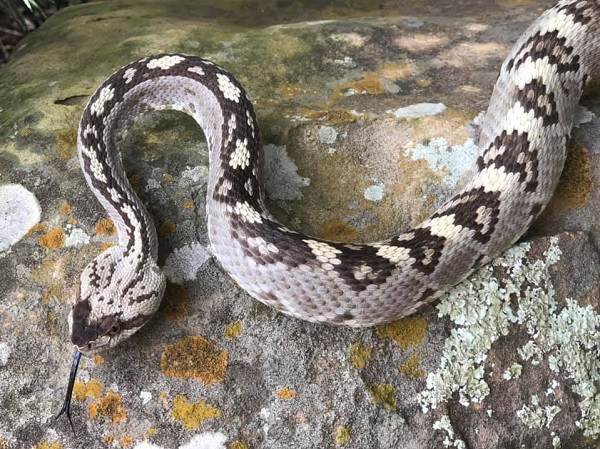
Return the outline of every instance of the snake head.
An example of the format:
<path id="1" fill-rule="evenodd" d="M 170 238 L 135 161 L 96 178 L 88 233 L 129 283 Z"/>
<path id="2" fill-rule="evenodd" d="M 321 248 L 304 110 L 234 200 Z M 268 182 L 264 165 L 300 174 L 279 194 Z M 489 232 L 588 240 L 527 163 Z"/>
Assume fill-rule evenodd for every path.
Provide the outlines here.
<path id="1" fill-rule="evenodd" d="M 166 281 L 164 274 L 152 260 L 139 264 L 135 258 L 124 257 L 123 248 L 114 247 L 103 253 L 90 263 L 81 274 L 80 289 L 76 302 L 69 316 L 70 339 L 79 352 L 89 355 L 104 351 L 115 346 L 135 333 L 150 319 L 158 308 L 164 292 Z"/>

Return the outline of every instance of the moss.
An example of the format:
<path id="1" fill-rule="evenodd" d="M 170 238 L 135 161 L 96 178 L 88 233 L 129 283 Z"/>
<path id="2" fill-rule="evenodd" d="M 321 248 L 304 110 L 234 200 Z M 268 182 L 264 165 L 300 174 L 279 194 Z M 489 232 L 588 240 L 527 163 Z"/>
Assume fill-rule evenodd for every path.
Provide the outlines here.
<path id="1" fill-rule="evenodd" d="M 279 399 L 294 399 L 296 396 L 296 392 L 293 390 L 287 387 L 283 387 L 279 389 L 278 389 L 276 394 Z"/>
<path id="2" fill-rule="evenodd" d="M 203 400 L 196 402 L 188 402 L 185 396 L 179 395 L 173 400 L 173 408 L 171 412 L 171 417 L 181 422 L 187 430 L 191 430 L 198 429 L 206 420 L 216 418 L 221 416 L 221 412 L 216 408 L 209 405 Z"/>
<path id="3" fill-rule="evenodd" d="M 417 379 L 421 379 L 425 376 L 425 372 L 419 367 L 420 361 L 420 350 L 415 350 L 411 356 L 404 362 L 400 365 L 399 370 L 402 375 L 413 378 Z"/>
<path id="4" fill-rule="evenodd" d="M 406 350 L 411 347 L 420 345 L 423 341 L 427 330 L 427 323 L 422 317 L 411 317 L 402 319 L 377 327 L 376 332 L 379 337 L 392 339 L 397 342 L 402 350 Z"/>
<path id="5" fill-rule="evenodd" d="M 38 242 L 40 246 L 53 250 L 56 250 L 63 247 L 65 242 L 65 234 L 64 230 L 60 228 L 56 228 L 49 231 L 43 235 L 38 238 Z"/>
<path id="6" fill-rule="evenodd" d="M 117 230 L 116 226 L 113 221 L 109 218 L 99 220 L 96 224 L 96 234 L 103 236 L 113 237 L 117 235 Z"/>
<path id="7" fill-rule="evenodd" d="M 366 366 L 366 362 L 371 358 L 372 353 L 372 349 L 366 346 L 359 342 L 356 342 L 351 345 L 349 349 L 350 355 L 350 360 L 353 365 L 358 369 L 362 369 Z"/>
<path id="8" fill-rule="evenodd" d="M 177 343 L 167 346 L 163 352 L 161 359 L 161 369 L 165 375 L 182 378 L 194 378 L 199 380 L 208 385 L 214 384 L 222 381 L 225 375 L 227 369 L 228 357 L 227 351 L 220 349 L 216 341 L 207 339 L 201 336 L 191 336 Z"/>
<path id="9" fill-rule="evenodd" d="M 336 429 L 336 436 L 335 441 L 337 446 L 342 446 L 346 444 L 350 441 L 351 435 L 351 429 L 350 427 L 342 426 L 338 426 Z"/>
<path id="10" fill-rule="evenodd" d="M 370 393 L 373 403 L 377 405 L 381 405 L 385 408 L 393 411 L 397 410 L 397 402 L 396 389 L 392 385 L 388 384 L 375 384 L 370 387 Z"/>
<path id="11" fill-rule="evenodd" d="M 243 330 L 243 326 L 241 321 L 239 320 L 234 323 L 227 325 L 227 326 L 224 333 L 224 337 L 228 339 L 234 339 L 238 338 L 241 334 Z"/>

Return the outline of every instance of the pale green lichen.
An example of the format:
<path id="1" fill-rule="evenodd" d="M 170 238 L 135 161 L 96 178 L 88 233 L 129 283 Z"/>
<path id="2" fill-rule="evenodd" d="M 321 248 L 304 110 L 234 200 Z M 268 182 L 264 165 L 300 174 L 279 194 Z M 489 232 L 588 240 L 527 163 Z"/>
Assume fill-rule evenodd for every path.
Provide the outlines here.
<path id="1" fill-rule="evenodd" d="M 521 409 L 517 411 L 517 415 L 522 421 L 525 424 L 530 428 L 541 428 L 545 426 L 548 427 L 554 418 L 562 409 L 558 406 L 554 405 L 542 406 L 539 397 L 536 395 L 531 396 L 530 405 L 524 405 Z"/>
<path id="2" fill-rule="evenodd" d="M 520 376 L 522 372 L 522 365 L 521 365 L 517 363 L 513 363 L 509 368 L 507 368 L 503 374 L 503 378 L 506 380 L 510 380 L 511 379 L 520 377 Z"/>
<path id="3" fill-rule="evenodd" d="M 557 238 L 552 238 L 542 260 L 526 261 L 531 244 L 527 243 L 516 246 L 452 290 L 442 298 L 438 306 L 440 316 L 448 316 L 457 326 L 446 341 L 439 369 L 428 375 L 426 388 L 418 397 L 425 412 L 450 399 L 457 392 L 460 403 L 467 406 L 472 402 L 480 402 L 490 393 L 484 375 L 492 369 L 484 366 L 488 351 L 498 338 L 507 334 L 518 325 L 530 334 L 530 340 L 517 351 L 521 360 L 537 366 L 545 357 L 552 371 L 571 379 L 572 391 L 580 396 L 580 418 L 577 424 L 588 437 L 600 437 L 600 396 L 596 387 L 600 379 L 600 317 L 590 306 L 582 307 L 570 298 L 566 299 L 566 306 L 559 313 L 553 285 L 550 280 L 549 268 L 559 260 L 561 255 Z M 546 404 L 540 405 L 537 399 L 523 406 L 516 414 L 530 427 L 549 426 L 554 416 L 561 412 L 551 394 L 547 394 Z M 503 376 L 514 378 L 522 366 L 515 361 Z M 552 379 L 549 385 L 540 385 L 541 391 L 553 392 L 556 380 Z M 493 274 L 501 270 L 506 274 L 499 279 Z"/>
<path id="4" fill-rule="evenodd" d="M 446 447 L 453 447 L 459 449 L 466 449 L 466 445 L 464 441 L 455 437 L 455 433 L 448 415 L 444 415 L 432 425 L 434 430 L 444 430 L 447 434 L 442 444 Z"/>

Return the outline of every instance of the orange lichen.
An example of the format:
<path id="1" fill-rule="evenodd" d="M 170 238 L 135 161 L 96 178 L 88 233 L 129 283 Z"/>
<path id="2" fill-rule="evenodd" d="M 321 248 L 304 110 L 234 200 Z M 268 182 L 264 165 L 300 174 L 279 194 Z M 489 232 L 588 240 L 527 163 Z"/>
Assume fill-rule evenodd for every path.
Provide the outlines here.
<path id="1" fill-rule="evenodd" d="M 290 84 L 284 84 L 277 86 L 277 90 L 282 98 L 287 99 L 293 98 L 297 96 L 306 92 L 300 85 L 296 83 Z"/>
<path id="2" fill-rule="evenodd" d="M 172 182 L 174 180 L 174 176 L 172 174 L 166 173 L 163 176 L 163 180 L 166 182 Z"/>
<path id="3" fill-rule="evenodd" d="M 555 206 L 572 209 L 578 208 L 588 203 L 595 185 L 591 176 L 589 151 L 575 142 L 573 142 L 570 146 L 561 177 L 549 207 Z"/>
<path id="4" fill-rule="evenodd" d="M 365 367 L 367 362 L 370 358 L 372 354 L 372 349 L 363 345 L 362 343 L 358 342 L 352 344 L 349 349 L 350 355 L 350 361 L 356 368 L 361 369 Z"/>
<path id="5" fill-rule="evenodd" d="M 411 317 L 402 319 L 377 327 L 376 331 L 378 336 L 385 338 L 389 338 L 397 342 L 400 346 L 402 350 L 406 350 L 411 347 L 419 345 L 423 342 L 427 329 L 427 321 L 420 317 Z"/>
<path id="6" fill-rule="evenodd" d="M 76 156 L 76 152 L 77 136 L 76 132 L 72 130 L 60 130 L 56 132 L 57 146 L 57 151 L 58 157 L 62 160 L 67 160 L 72 158 Z"/>
<path id="7" fill-rule="evenodd" d="M 130 183 L 133 187 L 136 187 L 141 181 L 141 176 L 138 174 L 133 174 L 128 178 Z"/>
<path id="8" fill-rule="evenodd" d="M 381 405 L 385 408 L 389 410 L 397 410 L 397 401 L 396 392 L 395 388 L 391 385 L 387 384 L 375 384 L 370 387 L 370 393 L 373 403 L 377 405 Z"/>
<path id="9" fill-rule="evenodd" d="M 395 81 L 408 78 L 415 72 L 416 68 L 414 64 L 409 62 L 404 62 L 400 63 L 387 61 L 382 64 L 379 68 L 378 73 L 390 80 Z"/>
<path id="10" fill-rule="evenodd" d="M 65 233 L 63 229 L 59 228 L 56 228 L 49 231 L 43 235 L 38 238 L 38 243 L 43 247 L 54 250 L 58 249 L 63 247 L 65 242 Z"/>
<path id="11" fill-rule="evenodd" d="M 320 235 L 324 238 L 329 240 L 340 241 L 355 241 L 359 238 L 359 234 L 357 230 L 345 222 L 341 220 L 332 220 L 325 223 L 321 226 Z"/>
<path id="12" fill-rule="evenodd" d="M 114 246 L 115 246 L 114 244 L 106 242 L 101 245 L 101 252 L 105 251 L 105 250 Z"/>
<path id="13" fill-rule="evenodd" d="M 400 365 L 399 370 L 401 374 L 405 376 L 410 377 L 417 379 L 421 379 L 425 376 L 425 372 L 419 367 L 420 361 L 420 351 L 417 349 L 407 360 Z"/>
<path id="14" fill-rule="evenodd" d="M 116 438 L 112 435 L 107 435 L 109 434 L 103 436 L 103 442 L 107 444 L 111 444 L 114 443 L 115 439 Z"/>
<path id="15" fill-rule="evenodd" d="M 287 387 L 283 387 L 278 390 L 276 394 L 279 399 L 294 399 L 296 396 L 296 392 L 293 390 Z"/>
<path id="16" fill-rule="evenodd" d="M 182 204 L 183 208 L 188 209 L 193 209 L 195 206 L 193 201 L 187 201 Z"/>
<path id="17" fill-rule="evenodd" d="M 122 399 L 120 395 L 110 390 L 105 396 L 99 399 L 97 403 L 93 403 L 89 405 L 88 409 L 90 420 L 93 420 L 101 416 L 109 418 L 114 425 L 127 418 L 127 413 L 122 404 Z"/>
<path id="18" fill-rule="evenodd" d="M 47 231 L 47 225 L 42 223 L 38 223 L 34 225 L 27 231 L 26 237 L 29 237 L 36 233 L 43 232 Z"/>
<path id="19" fill-rule="evenodd" d="M 173 402 L 173 409 L 171 413 L 171 417 L 181 422 L 187 430 L 191 430 L 198 429 L 206 420 L 219 417 L 221 416 L 221 412 L 216 408 L 209 405 L 203 400 L 196 402 L 188 402 L 184 395 L 178 395 Z"/>
<path id="20" fill-rule="evenodd" d="M 73 398 L 79 402 L 83 402 L 86 398 L 99 399 L 103 393 L 104 389 L 103 385 L 98 381 L 94 379 L 90 379 L 86 384 L 80 381 L 76 381 L 73 388 Z"/>
<path id="21" fill-rule="evenodd" d="M 163 373 L 169 376 L 183 378 L 194 378 L 199 380 L 208 385 L 221 382 L 225 375 L 227 369 L 228 359 L 228 355 L 227 351 L 220 349 L 216 341 L 207 339 L 201 336 L 192 336 L 166 347 L 161 357 L 161 369 Z"/>
<path id="22" fill-rule="evenodd" d="M 104 363 L 104 358 L 100 355 L 95 355 L 92 359 L 93 363 L 96 365 L 100 365 Z"/>
<path id="23" fill-rule="evenodd" d="M 5 440 L 4 441 L 1 437 L 0 440 L 0 449 L 8 449 L 8 445 Z"/>
<path id="24" fill-rule="evenodd" d="M 351 123 L 355 122 L 357 118 L 351 111 L 344 109 L 328 107 L 328 105 L 314 105 L 312 109 L 304 108 L 299 111 L 302 116 L 316 120 L 322 120 L 332 125 Z"/>
<path id="25" fill-rule="evenodd" d="M 63 447 L 62 446 L 59 442 L 49 443 L 45 441 L 35 445 L 34 445 L 32 449 L 60 449 Z"/>
<path id="26" fill-rule="evenodd" d="M 228 325 L 225 330 L 224 335 L 225 338 L 229 339 L 233 339 L 237 338 L 241 334 L 243 330 L 243 326 L 241 321 L 239 320 L 234 323 Z"/>
<path id="27" fill-rule="evenodd" d="M 171 235 L 175 232 L 176 228 L 176 226 L 175 222 L 169 219 L 164 221 L 162 225 L 160 227 L 158 233 L 161 236 L 166 236 Z"/>
<path id="28" fill-rule="evenodd" d="M 31 133 L 31 129 L 29 128 L 24 128 L 19 131 L 19 135 L 22 137 L 28 137 Z"/>
<path id="29" fill-rule="evenodd" d="M 171 321 L 176 321 L 187 315 L 187 295 L 186 291 L 182 286 L 175 284 L 167 283 L 165 294 L 165 314 L 167 319 Z"/>
<path id="30" fill-rule="evenodd" d="M 117 229 L 112 219 L 107 218 L 99 220 L 96 224 L 96 234 L 105 236 L 112 237 L 117 235 Z"/>
<path id="31" fill-rule="evenodd" d="M 42 304 L 46 305 L 49 304 L 50 300 L 53 298 L 59 297 L 61 292 L 63 288 L 62 284 L 54 284 L 44 291 L 42 298 Z"/>
<path id="32" fill-rule="evenodd" d="M 68 215 L 72 213 L 72 209 L 69 203 L 67 202 L 63 202 L 59 207 L 59 213 L 63 215 Z"/>
<path id="33" fill-rule="evenodd" d="M 126 435 L 121 438 L 120 438 L 119 442 L 122 447 L 126 447 L 131 445 L 135 442 L 134 441 L 133 437 Z"/>
<path id="34" fill-rule="evenodd" d="M 372 95 L 378 95 L 382 94 L 386 91 L 379 74 L 373 73 L 366 73 L 362 79 L 355 81 L 344 83 L 336 87 L 336 97 L 343 97 L 345 92 L 352 90 L 359 94 L 364 93 Z"/>

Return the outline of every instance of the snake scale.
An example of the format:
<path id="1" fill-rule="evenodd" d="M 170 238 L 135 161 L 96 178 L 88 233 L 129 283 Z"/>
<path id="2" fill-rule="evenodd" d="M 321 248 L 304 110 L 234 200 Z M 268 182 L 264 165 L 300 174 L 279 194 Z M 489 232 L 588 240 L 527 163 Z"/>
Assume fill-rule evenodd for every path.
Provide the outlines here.
<path id="1" fill-rule="evenodd" d="M 265 209 L 259 131 L 253 107 L 245 92 L 232 75 L 208 60 L 181 54 L 167 54 L 148 57 L 125 66 L 108 78 L 91 97 L 81 120 L 78 135 L 78 157 L 88 185 L 117 226 L 119 244 L 103 252 L 83 270 L 78 298 L 69 317 L 71 340 L 76 348 L 70 387 L 62 412 L 69 414 L 70 393 L 81 353 L 91 354 L 111 348 L 140 329 L 158 309 L 165 287 L 165 276 L 157 265 L 157 236 L 151 218 L 127 181 L 118 149 L 124 133 L 136 118 L 148 110 L 175 109 L 191 115 L 203 129 L 209 148 L 209 174 L 207 200 L 208 232 L 214 254 L 228 274 L 251 296 L 281 312 L 307 321 L 353 326 L 369 326 L 406 316 L 433 300 L 513 244 L 523 234 L 549 202 L 562 170 L 575 109 L 587 80 L 600 74 L 600 0 L 563 0 L 544 13 L 521 36 L 502 65 L 481 129 L 479 152 L 471 179 L 423 223 L 394 238 L 371 244 L 338 243 L 310 237 L 284 227 Z"/>

